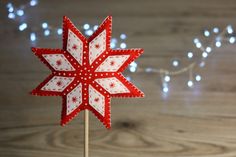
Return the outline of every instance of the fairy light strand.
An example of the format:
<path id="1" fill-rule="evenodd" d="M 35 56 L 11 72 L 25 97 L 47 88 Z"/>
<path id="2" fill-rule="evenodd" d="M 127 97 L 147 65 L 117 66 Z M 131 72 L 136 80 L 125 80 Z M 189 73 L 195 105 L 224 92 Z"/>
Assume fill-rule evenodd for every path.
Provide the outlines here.
<path id="1" fill-rule="evenodd" d="M 201 53 L 201 57 L 199 58 L 194 54 L 200 52 L 187 51 L 187 58 L 193 62 L 181 68 L 178 68 L 182 65 L 179 59 L 172 59 L 171 63 L 174 68 L 174 70 L 165 69 L 161 68 L 152 68 L 154 67 L 143 68 L 138 66 L 137 62 L 132 62 L 129 66 L 129 72 L 133 73 L 137 73 L 141 72 L 159 74 L 161 79 L 162 89 L 164 93 L 169 93 L 169 86 L 170 82 L 174 80 L 173 77 L 177 75 L 180 75 L 184 73 L 188 73 L 188 79 L 186 85 L 190 88 L 194 87 L 194 83 L 202 81 L 202 76 L 198 74 L 194 74 L 194 69 L 198 67 L 203 68 L 205 65 L 206 59 L 213 54 L 214 49 L 221 47 L 223 42 L 226 41 L 233 45 L 236 41 L 236 39 L 232 25 L 228 25 L 226 28 L 221 31 L 218 27 L 214 27 L 211 31 L 206 29 L 202 31 L 205 38 L 209 38 L 213 36 L 211 43 L 208 46 L 204 47 L 203 43 L 198 38 L 194 38 L 193 42 L 195 46 Z M 26 29 L 30 29 L 29 38 L 32 44 L 35 44 L 36 41 L 43 36 L 43 37 L 47 37 L 53 35 L 57 35 L 58 37 L 62 35 L 63 31 L 61 27 L 56 27 L 49 24 L 45 21 L 41 23 L 39 27 L 32 27 L 28 25 L 25 17 L 23 17 L 27 14 L 27 10 L 31 7 L 35 7 L 39 2 L 38 0 L 30 0 L 27 4 L 16 7 L 11 3 L 7 3 L 6 6 L 8 13 L 8 18 L 17 22 L 19 31 L 25 31 Z M 128 47 L 125 41 L 127 38 L 126 34 L 122 33 L 118 38 L 112 38 L 110 45 L 112 49 L 124 49 Z M 87 37 L 91 36 L 98 27 L 98 25 L 93 25 L 86 23 L 81 27 Z M 125 77 L 129 80 L 131 80 L 131 76 Z"/>
<path id="2" fill-rule="evenodd" d="M 186 84 L 190 88 L 194 87 L 194 82 L 200 82 L 202 79 L 201 75 L 197 74 L 194 75 L 194 69 L 198 67 L 202 68 L 203 67 L 205 66 L 206 59 L 211 55 L 212 55 L 214 50 L 221 47 L 223 43 L 227 42 L 233 45 L 236 41 L 236 39 L 233 28 L 230 24 L 227 27 L 220 32 L 219 28 L 215 27 L 210 31 L 206 29 L 203 33 L 203 35 L 207 38 L 211 37 L 211 36 L 215 35 L 212 40 L 208 46 L 204 47 L 202 42 L 197 38 L 193 39 L 193 43 L 194 43 L 196 48 L 200 51 L 201 55 L 200 59 L 197 58 L 194 60 L 189 64 L 179 69 L 175 70 L 151 68 L 150 67 L 146 68 L 135 66 L 130 65 L 130 71 L 133 72 L 133 71 L 142 72 L 155 73 L 160 75 L 162 86 L 162 91 L 165 93 L 169 92 L 169 88 L 168 86 L 170 82 L 174 76 L 183 74 L 184 73 L 189 73 L 189 77 Z M 176 59 L 172 59 L 172 65 L 173 67 L 177 67 L 180 65 L 180 61 Z M 189 51 L 188 53 L 187 51 L 187 58 L 192 60 L 195 56 L 193 52 Z M 198 53 L 200 52 L 195 52 Z"/>
<path id="3" fill-rule="evenodd" d="M 18 24 L 18 30 L 20 31 L 24 31 L 27 29 L 31 30 L 30 31 L 29 36 L 30 41 L 33 46 L 39 38 L 40 39 L 43 35 L 43 37 L 48 37 L 52 35 L 62 36 L 63 31 L 61 27 L 56 27 L 52 25 L 45 21 L 40 24 L 40 26 L 36 27 L 32 27 L 27 24 L 27 18 L 25 17 L 27 14 L 27 10 L 31 7 L 37 6 L 36 5 L 40 2 L 37 0 L 30 0 L 29 2 L 23 5 L 20 5 L 20 7 L 16 7 L 11 3 L 10 2 L 6 4 L 6 6 L 8 13 L 8 18 L 17 22 Z M 120 34 L 119 38 L 112 38 L 111 43 L 111 48 L 114 49 L 123 49 L 127 48 L 127 45 L 125 41 L 127 39 L 127 35 L 123 33 L 121 34 Z M 90 36 L 97 30 L 98 26 L 99 25 L 91 25 L 87 23 L 85 24 L 84 24 L 82 28 L 83 32 L 86 36 Z"/>

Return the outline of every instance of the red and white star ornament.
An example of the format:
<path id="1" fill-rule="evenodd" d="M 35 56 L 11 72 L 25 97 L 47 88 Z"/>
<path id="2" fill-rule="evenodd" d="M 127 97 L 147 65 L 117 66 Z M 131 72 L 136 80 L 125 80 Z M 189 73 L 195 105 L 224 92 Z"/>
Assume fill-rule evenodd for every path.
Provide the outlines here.
<path id="1" fill-rule="evenodd" d="M 63 49 L 33 48 L 31 49 L 39 59 L 48 66 L 48 68 L 53 72 L 37 87 L 31 92 L 33 95 L 48 96 L 61 96 L 63 101 L 63 106 L 61 120 L 61 125 L 64 125 L 71 120 L 81 111 L 87 109 L 93 112 L 97 117 L 107 128 L 111 128 L 110 113 L 110 101 L 111 97 L 142 97 L 145 95 L 124 77 L 121 72 L 125 70 L 127 66 L 143 53 L 143 49 L 125 49 L 113 50 L 110 48 L 112 17 L 108 16 L 90 38 L 86 39 L 67 17 L 63 17 Z"/>

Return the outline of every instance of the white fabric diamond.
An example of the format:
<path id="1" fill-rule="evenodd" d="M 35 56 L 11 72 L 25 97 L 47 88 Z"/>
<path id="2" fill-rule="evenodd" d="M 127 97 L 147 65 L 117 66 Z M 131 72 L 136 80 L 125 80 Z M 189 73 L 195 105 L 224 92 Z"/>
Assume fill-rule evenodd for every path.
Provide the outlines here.
<path id="1" fill-rule="evenodd" d="M 129 93 L 129 91 L 116 77 L 112 77 L 110 78 L 105 78 L 95 79 L 96 82 L 111 94 L 124 93 Z"/>
<path id="2" fill-rule="evenodd" d="M 89 88 L 89 104 L 97 111 L 103 116 L 104 116 L 105 111 L 104 106 L 105 108 L 105 99 L 103 95 L 90 85 Z"/>
<path id="3" fill-rule="evenodd" d="M 55 76 L 45 84 L 41 89 L 42 90 L 47 91 L 51 91 L 62 92 L 74 79 L 74 77 L 67 77 Z"/>
<path id="4" fill-rule="evenodd" d="M 42 55 L 53 68 L 58 71 L 74 71 L 75 69 L 73 67 L 68 61 L 63 54 L 44 54 Z"/>
<path id="5" fill-rule="evenodd" d="M 107 57 L 95 71 L 98 72 L 116 72 L 123 64 L 129 57 L 129 55 L 115 55 Z"/>
<path id="6" fill-rule="evenodd" d="M 92 64 L 93 62 L 99 55 L 105 51 L 106 47 L 106 30 L 105 30 L 101 33 L 89 43 L 89 63 Z"/>
<path id="7" fill-rule="evenodd" d="M 82 87 L 81 83 L 76 87 L 69 93 L 68 92 L 67 99 L 67 115 L 68 115 L 72 112 L 78 107 L 81 105 L 82 101 Z"/>
<path id="8" fill-rule="evenodd" d="M 80 65 L 82 65 L 83 49 L 83 43 L 70 29 L 68 32 L 67 50 L 76 60 L 77 60 Z"/>

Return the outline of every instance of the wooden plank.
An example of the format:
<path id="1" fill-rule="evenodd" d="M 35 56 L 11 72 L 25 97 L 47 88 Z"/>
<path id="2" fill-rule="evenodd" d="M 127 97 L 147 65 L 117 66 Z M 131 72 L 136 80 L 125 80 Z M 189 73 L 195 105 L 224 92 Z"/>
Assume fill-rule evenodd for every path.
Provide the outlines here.
<path id="1" fill-rule="evenodd" d="M 112 129 L 107 131 L 91 113 L 90 120 L 90 157 L 106 156 L 119 157 L 159 157 L 232 157 L 236 156 L 236 117 L 235 94 L 236 90 L 235 45 L 227 45 L 216 50 L 213 55 L 209 57 L 204 68 L 196 69 L 202 76 L 203 80 L 192 89 L 186 87 L 187 75 L 176 76 L 170 84 L 170 92 L 166 95 L 161 92 L 160 79 L 158 75 L 142 73 L 131 74 L 127 72 L 125 74 L 131 76 L 134 83 L 146 93 L 145 99 L 112 99 Z M 41 0 L 38 6 L 29 10 L 29 24 L 39 26 L 40 22 L 47 21 L 51 24 L 57 26 L 61 25 L 62 16 L 66 15 L 72 19 L 78 27 L 86 22 L 97 24 L 108 15 L 113 15 L 113 36 L 118 37 L 120 33 L 128 33 L 127 47 L 141 47 L 145 48 L 145 53 L 137 62 L 144 67 L 152 66 L 158 68 L 170 68 L 170 62 L 173 57 L 179 57 L 183 59 L 182 66 L 190 63 L 186 58 L 186 52 L 190 50 L 199 51 L 192 45 L 192 40 L 195 36 L 199 36 L 203 28 L 217 26 L 224 28 L 228 23 L 235 24 L 236 13 L 235 8 L 236 4 L 235 0 L 222 1 L 218 0 L 185 0 L 174 1 L 166 0 L 149 0 L 145 1 L 137 0 L 82 1 L 51 0 L 52 1 Z M 0 58 L 0 78 L 2 86 L 0 92 L 0 157 L 38 157 L 42 156 L 59 157 L 69 157 L 82 156 L 84 139 L 83 134 L 84 117 L 81 113 L 66 127 L 59 127 L 61 107 L 61 99 L 57 97 L 35 97 L 28 94 L 36 85 L 48 75 L 50 71 L 38 61 L 31 51 L 27 32 L 18 32 L 15 24 L 7 19 L 5 10 L 1 9 L 0 14 L 4 27 L 0 28 L 1 53 Z M 38 47 L 61 47 L 61 40 L 55 36 L 47 38 L 42 37 L 37 42 Z"/>

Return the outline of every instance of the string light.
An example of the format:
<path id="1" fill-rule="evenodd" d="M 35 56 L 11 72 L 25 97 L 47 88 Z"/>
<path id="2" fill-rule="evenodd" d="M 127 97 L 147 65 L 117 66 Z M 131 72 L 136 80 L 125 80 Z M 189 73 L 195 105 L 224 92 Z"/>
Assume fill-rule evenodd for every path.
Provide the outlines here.
<path id="1" fill-rule="evenodd" d="M 169 91 L 168 85 L 165 81 L 165 83 L 163 83 L 162 87 L 163 85 L 162 90 L 164 93 L 168 93 Z"/>
<path id="2" fill-rule="evenodd" d="M 189 80 L 187 83 L 188 87 L 193 87 L 194 83 L 193 85 L 193 81 Z"/>
<path id="3" fill-rule="evenodd" d="M 193 56 L 193 53 L 192 52 L 188 52 L 188 54 L 187 55 L 190 60 Z"/>
<path id="4" fill-rule="evenodd" d="M 93 33 L 93 31 L 89 29 L 90 30 L 86 30 L 85 33 L 87 36 L 91 36 Z"/>
<path id="5" fill-rule="evenodd" d="M 84 30 L 88 30 L 90 27 L 90 25 L 88 24 L 84 24 L 83 28 Z"/>
<path id="6" fill-rule="evenodd" d="M 231 34 L 233 33 L 233 29 L 231 25 L 228 25 L 227 27 L 227 31 L 230 35 Z"/>
<path id="7" fill-rule="evenodd" d="M 206 46 L 206 52 L 210 53 L 212 50 L 212 48 L 208 46 L 207 48 Z"/>
<path id="8" fill-rule="evenodd" d="M 45 22 L 43 23 L 42 24 L 42 28 L 44 29 L 48 28 L 48 24 Z"/>
<path id="9" fill-rule="evenodd" d="M 126 44 L 127 43 L 121 43 L 120 46 L 121 49 L 125 49 L 127 47 Z"/>
<path id="10" fill-rule="evenodd" d="M 214 49 L 221 47 L 224 42 L 227 41 L 232 44 L 236 42 L 236 39 L 232 25 L 228 25 L 227 27 L 220 32 L 220 29 L 217 27 L 213 27 L 212 30 L 206 28 L 203 32 L 204 37 L 210 37 L 214 39 L 210 44 L 205 47 L 205 43 L 201 43 L 199 38 L 193 38 L 193 42 L 202 54 L 202 57 L 196 57 L 192 60 L 193 56 L 199 56 L 190 51 L 187 52 L 187 59 L 191 59 L 191 63 L 183 67 L 182 66 L 173 70 L 163 69 L 158 69 L 150 67 L 146 68 L 138 67 L 138 64 L 136 62 L 132 62 L 129 66 L 129 71 L 132 73 L 136 72 L 140 72 L 155 73 L 160 74 L 162 83 L 162 91 L 165 93 L 169 92 L 168 84 L 173 78 L 173 76 L 179 75 L 183 73 L 189 73 L 189 80 L 187 83 L 187 87 L 194 87 L 194 81 L 200 82 L 202 78 L 198 73 L 193 79 L 193 70 L 198 67 L 205 67 L 205 61 L 211 51 L 211 55 Z M 40 33 L 43 32 L 43 36 L 49 36 L 54 33 L 61 36 L 63 32 L 62 28 L 50 25 L 46 22 L 41 23 L 41 27 L 32 27 L 28 26 L 26 21 L 25 14 L 25 9 L 34 6 L 38 5 L 38 0 L 32 0 L 25 5 L 23 5 L 19 8 L 14 7 L 12 3 L 9 3 L 6 5 L 8 13 L 8 18 L 18 22 L 19 26 L 18 27 L 19 31 L 23 31 L 29 27 L 32 32 L 30 34 L 30 40 L 33 44 L 40 36 L 41 38 Z M 127 39 L 127 35 L 123 33 L 119 35 L 119 38 L 112 38 L 110 45 L 112 49 L 123 49 L 127 47 L 127 45 L 124 40 Z M 91 25 L 86 22 L 83 26 L 83 30 L 85 35 L 90 36 L 98 29 L 98 25 Z M 177 59 L 172 60 L 172 66 L 176 67 L 180 66 L 180 62 L 177 57 Z M 127 79 L 131 79 L 130 76 L 127 76 Z"/>
<path id="11" fill-rule="evenodd" d="M 44 36 L 49 36 L 50 34 L 50 30 L 48 29 L 47 28 L 44 32 Z"/>
<path id="12" fill-rule="evenodd" d="M 216 41 L 215 46 L 217 47 L 221 47 L 221 42 L 220 41 Z"/>
<path id="13" fill-rule="evenodd" d="M 177 60 L 173 60 L 172 64 L 175 68 L 176 67 L 179 65 L 179 61 Z"/>
<path id="14" fill-rule="evenodd" d="M 32 42 L 36 41 L 36 35 L 33 31 L 30 35 L 30 39 Z"/>
<path id="15" fill-rule="evenodd" d="M 20 9 L 16 11 L 16 14 L 19 16 L 23 16 L 24 15 L 24 11 Z"/>
<path id="16" fill-rule="evenodd" d="M 126 39 L 126 34 L 121 34 L 120 37 L 123 41 L 124 40 Z"/>
<path id="17" fill-rule="evenodd" d="M 31 0 L 30 2 L 30 6 L 36 6 L 38 3 L 38 1 L 36 0 Z"/>
<path id="18" fill-rule="evenodd" d="M 25 23 L 21 23 L 23 24 L 19 25 L 19 30 L 22 31 L 26 29 L 27 28 L 27 24 Z"/>
<path id="19" fill-rule="evenodd" d="M 231 37 L 230 36 L 229 41 L 231 44 L 235 43 L 236 39 L 235 37 Z"/>
<path id="20" fill-rule="evenodd" d="M 166 85 L 166 87 L 163 87 L 163 92 L 166 93 L 170 90 L 169 89 Z"/>
<path id="21" fill-rule="evenodd" d="M 201 82 L 201 76 L 200 75 L 196 75 L 195 80 L 199 82 L 200 80 Z"/>
<path id="22" fill-rule="evenodd" d="M 170 80 L 170 75 L 169 77 L 168 75 L 164 77 L 165 82 L 169 82 Z"/>
<path id="23" fill-rule="evenodd" d="M 98 28 L 98 25 L 94 25 L 93 29 L 95 32 Z"/>
<path id="24" fill-rule="evenodd" d="M 8 16 L 9 19 L 14 19 L 15 18 L 15 14 L 13 13 L 9 13 Z"/>
<path id="25" fill-rule="evenodd" d="M 219 33 L 219 28 L 218 27 L 214 27 L 213 30 L 213 31 L 215 34 Z"/>
<path id="26" fill-rule="evenodd" d="M 207 30 L 204 31 L 204 36 L 207 37 L 211 36 L 210 35 L 210 32 Z"/>
<path id="27" fill-rule="evenodd" d="M 199 48 L 203 47 L 202 46 L 202 45 L 199 41 L 197 44 L 196 42 L 196 47 Z"/>
<path id="28" fill-rule="evenodd" d="M 13 12 L 14 11 L 14 7 L 10 6 L 8 9 L 8 12 Z"/>
<path id="29" fill-rule="evenodd" d="M 203 58 L 205 58 L 209 55 L 205 52 L 203 52 L 202 55 Z"/>

